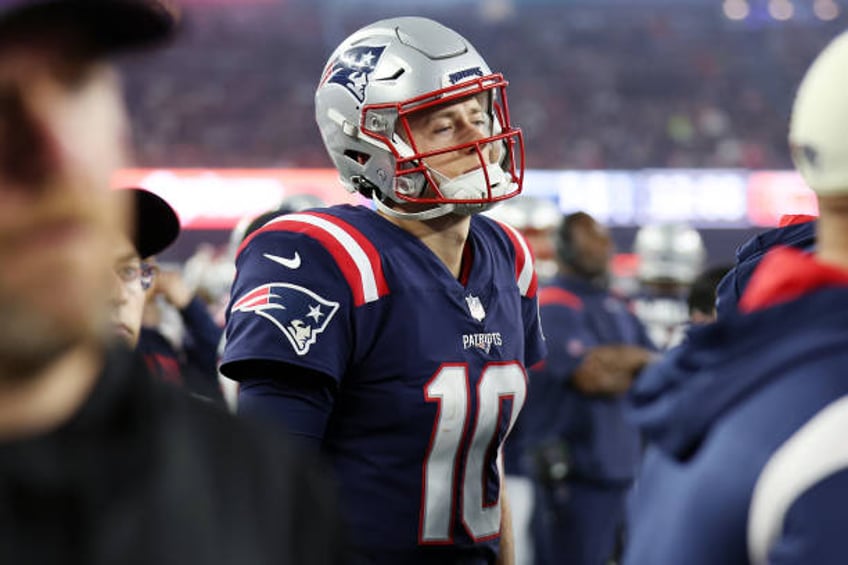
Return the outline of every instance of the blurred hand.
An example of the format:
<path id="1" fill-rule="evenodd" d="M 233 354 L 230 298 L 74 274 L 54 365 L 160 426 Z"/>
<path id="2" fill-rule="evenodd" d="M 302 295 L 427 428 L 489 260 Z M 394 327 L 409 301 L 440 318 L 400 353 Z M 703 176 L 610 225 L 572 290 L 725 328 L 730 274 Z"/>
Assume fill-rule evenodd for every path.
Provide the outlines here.
<path id="1" fill-rule="evenodd" d="M 607 345 L 596 347 L 590 350 L 572 376 L 572 383 L 577 389 L 586 394 L 593 395 L 620 395 L 627 391 L 635 378 L 644 367 L 653 360 L 654 356 L 653 352 L 641 347 L 629 345 Z"/>
<path id="2" fill-rule="evenodd" d="M 166 301 L 179 310 L 183 309 L 189 304 L 193 297 L 191 289 L 185 284 L 179 271 L 165 270 L 160 270 L 157 274 L 153 289 L 155 294 L 161 295 Z"/>

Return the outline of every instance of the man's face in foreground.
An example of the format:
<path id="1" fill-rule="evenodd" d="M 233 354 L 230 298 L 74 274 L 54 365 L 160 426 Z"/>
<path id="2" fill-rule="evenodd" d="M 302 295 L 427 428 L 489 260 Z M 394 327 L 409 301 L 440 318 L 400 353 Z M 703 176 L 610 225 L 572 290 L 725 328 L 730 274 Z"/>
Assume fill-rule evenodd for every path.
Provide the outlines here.
<path id="1" fill-rule="evenodd" d="M 78 343 L 100 339 L 104 332 L 109 293 L 113 282 L 109 237 L 127 220 L 108 186 L 113 171 L 124 164 L 126 124 L 116 76 L 105 66 L 91 61 L 84 53 L 82 43 L 72 32 L 53 30 L 25 39 L 0 43 L 0 267 L 0 379 L 4 368 L 36 369 Z"/>

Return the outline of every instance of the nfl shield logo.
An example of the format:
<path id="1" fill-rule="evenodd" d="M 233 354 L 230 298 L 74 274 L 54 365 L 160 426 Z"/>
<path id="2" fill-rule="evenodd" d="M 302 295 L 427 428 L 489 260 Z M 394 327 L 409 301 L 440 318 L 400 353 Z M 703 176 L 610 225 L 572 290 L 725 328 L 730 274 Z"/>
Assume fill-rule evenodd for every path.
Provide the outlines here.
<path id="1" fill-rule="evenodd" d="M 473 318 L 479 322 L 483 320 L 486 314 L 483 306 L 479 298 L 472 295 L 466 296 L 466 300 L 470 313 Z"/>

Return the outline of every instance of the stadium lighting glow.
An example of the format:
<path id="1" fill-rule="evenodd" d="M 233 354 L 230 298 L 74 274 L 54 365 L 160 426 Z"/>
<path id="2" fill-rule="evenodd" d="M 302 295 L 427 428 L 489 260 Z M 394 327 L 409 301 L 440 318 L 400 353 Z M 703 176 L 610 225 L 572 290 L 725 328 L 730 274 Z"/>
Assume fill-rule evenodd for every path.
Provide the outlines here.
<path id="1" fill-rule="evenodd" d="M 830 21 L 836 19 L 839 15 L 840 10 L 838 5 L 832 0 L 815 0 L 813 7 L 813 11 L 818 18 L 825 21 Z"/>
<path id="2" fill-rule="evenodd" d="M 750 7 L 746 0 L 725 0 L 723 4 L 723 10 L 726 17 L 732 20 L 743 20 L 749 16 L 750 12 Z"/>
<path id="3" fill-rule="evenodd" d="M 785 21 L 791 19 L 794 14 L 794 5 L 788 0 L 770 0 L 768 6 L 768 10 L 771 16 L 776 20 Z"/>

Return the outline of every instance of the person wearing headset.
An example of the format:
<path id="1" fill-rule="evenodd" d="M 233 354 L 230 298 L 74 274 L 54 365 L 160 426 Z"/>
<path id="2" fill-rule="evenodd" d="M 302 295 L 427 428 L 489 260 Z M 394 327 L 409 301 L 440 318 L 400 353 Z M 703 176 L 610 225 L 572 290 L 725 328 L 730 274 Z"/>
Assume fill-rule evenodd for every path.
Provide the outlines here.
<path id="1" fill-rule="evenodd" d="M 616 554 L 624 523 L 624 502 L 639 462 L 640 442 L 636 429 L 623 419 L 624 396 L 640 372 L 652 359 L 655 350 L 647 333 L 626 302 L 609 291 L 609 264 L 614 247 L 608 230 L 587 213 L 579 212 L 564 217 L 555 236 L 559 273 L 548 285 L 540 290 L 540 316 L 549 351 L 546 360 L 531 369 L 529 399 L 521 421 L 528 455 L 535 468 L 537 502 L 535 506 L 536 563 L 599 564 Z"/>

